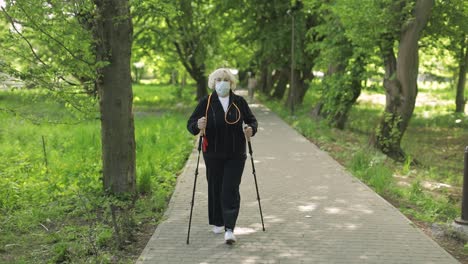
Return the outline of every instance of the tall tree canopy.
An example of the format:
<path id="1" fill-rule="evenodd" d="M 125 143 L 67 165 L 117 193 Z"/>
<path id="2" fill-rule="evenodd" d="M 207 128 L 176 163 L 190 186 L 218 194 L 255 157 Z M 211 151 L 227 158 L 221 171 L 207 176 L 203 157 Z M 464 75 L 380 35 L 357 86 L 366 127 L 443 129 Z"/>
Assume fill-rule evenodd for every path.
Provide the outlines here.
<path id="1" fill-rule="evenodd" d="M 32 88 L 46 88 L 54 96 L 80 111 L 93 113 L 95 101 L 92 97 L 79 97 L 83 90 L 86 94 L 97 95 L 99 99 L 101 127 L 103 174 L 103 189 L 115 194 L 126 193 L 133 193 L 135 189 L 135 145 L 132 106 L 133 99 L 131 86 L 130 63 L 132 40 L 132 22 L 128 1 L 108 0 L 84 1 L 76 2 L 19 0 L 21 1 L 8 1 L 1 10 L 11 30 L 4 37 L 0 43 L 0 48 L 4 51 L 0 71 L 30 83 Z"/>

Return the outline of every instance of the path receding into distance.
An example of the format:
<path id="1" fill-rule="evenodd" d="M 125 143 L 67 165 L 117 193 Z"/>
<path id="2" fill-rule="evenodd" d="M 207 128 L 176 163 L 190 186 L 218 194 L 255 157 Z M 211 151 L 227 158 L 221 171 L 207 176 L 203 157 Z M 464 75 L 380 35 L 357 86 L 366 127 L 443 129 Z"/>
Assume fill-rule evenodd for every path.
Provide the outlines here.
<path id="1" fill-rule="evenodd" d="M 201 156 L 199 174 L 197 183 L 190 244 L 186 245 L 186 240 L 197 153 L 195 146 L 183 172 L 179 177 L 177 185 L 163 220 L 157 228 L 138 260 L 138 264 L 203 263 L 240 263 L 244 264 L 261 263 L 428 263 L 438 264 L 459 262 L 455 259 L 420 230 L 395 208 L 368 187 L 352 176 L 337 162 L 297 132 L 263 105 L 250 104 L 259 122 L 258 133 L 252 140 L 256 170 L 266 231 L 262 232 L 261 223 L 249 155 L 241 183 L 241 208 L 235 232 L 238 241 L 234 246 L 225 245 L 223 234 L 217 235 L 213 234 L 207 222 L 207 187 L 204 163 Z"/>

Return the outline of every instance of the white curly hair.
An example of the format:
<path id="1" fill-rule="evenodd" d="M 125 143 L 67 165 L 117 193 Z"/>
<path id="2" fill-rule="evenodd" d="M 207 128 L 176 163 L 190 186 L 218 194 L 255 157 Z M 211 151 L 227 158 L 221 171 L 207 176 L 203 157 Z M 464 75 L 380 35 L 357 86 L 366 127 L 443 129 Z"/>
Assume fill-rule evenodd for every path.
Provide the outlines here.
<path id="1" fill-rule="evenodd" d="M 223 78 L 228 78 L 231 84 L 231 89 L 233 90 L 236 88 L 237 80 L 235 77 L 228 68 L 220 68 L 218 69 L 217 69 L 210 74 L 208 80 L 208 86 L 210 89 L 214 89 L 215 87 L 216 79 L 218 78 L 220 78 L 225 79 Z"/>

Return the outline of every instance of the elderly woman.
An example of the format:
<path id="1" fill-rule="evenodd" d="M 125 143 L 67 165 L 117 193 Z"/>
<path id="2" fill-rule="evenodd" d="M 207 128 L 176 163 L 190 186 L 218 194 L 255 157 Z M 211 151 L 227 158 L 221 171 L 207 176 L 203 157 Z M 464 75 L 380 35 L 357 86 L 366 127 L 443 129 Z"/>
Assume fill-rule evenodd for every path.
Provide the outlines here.
<path id="1" fill-rule="evenodd" d="M 208 183 L 208 202 L 209 224 L 213 226 L 213 233 L 218 234 L 225 232 L 225 243 L 230 244 L 236 242 L 234 231 L 240 207 L 240 199 L 239 188 L 246 158 L 246 137 L 249 138 L 257 132 L 257 121 L 244 98 L 231 92 L 236 86 L 236 80 L 232 73 L 227 68 L 220 68 L 210 74 L 208 84 L 209 88 L 215 90 L 208 96 L 201 100 L 187 122 L 187 128 L 194 136 L 201 132 L 203 136 L 203 155 L 206 167 L 206 175 Z"/>

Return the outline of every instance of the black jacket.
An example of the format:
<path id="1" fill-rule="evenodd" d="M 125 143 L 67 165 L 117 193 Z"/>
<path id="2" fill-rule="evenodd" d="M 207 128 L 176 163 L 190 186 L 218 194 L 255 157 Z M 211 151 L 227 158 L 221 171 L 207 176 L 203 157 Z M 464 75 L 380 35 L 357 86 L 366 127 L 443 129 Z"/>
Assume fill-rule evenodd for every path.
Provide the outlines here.
<path id="1" fill-rule="evenodd" d="M 207 121 L 206 136 L 208 143 L 207 151 L 203 153 L 205 158 L 246 158 L 246 141 L 242 126 L 243 122 L 247 125 L 252 126 L 254 136 L 257 131 L 257 121 L 244 98 L 235 94 L 230 91 L 228 111 L 226 114 L 226 120 L 231 123 L 237 121 L 240 111 L 240 118 L 238 122 L 234 124 L 228 124 L 225 120 L 225 113 L 221 103 L 216 92 L 213 92 L 210 101 L 207 117 Z M 193 135 L 197 135 L 200 131 L 197 125 L 198 118 L 204 117 L 208 101 L 208 95 L 199 102 L 199 103 L 187 122 L 187 128 Z"/>

